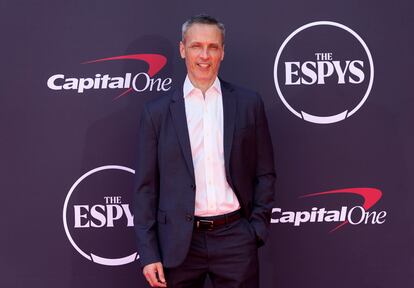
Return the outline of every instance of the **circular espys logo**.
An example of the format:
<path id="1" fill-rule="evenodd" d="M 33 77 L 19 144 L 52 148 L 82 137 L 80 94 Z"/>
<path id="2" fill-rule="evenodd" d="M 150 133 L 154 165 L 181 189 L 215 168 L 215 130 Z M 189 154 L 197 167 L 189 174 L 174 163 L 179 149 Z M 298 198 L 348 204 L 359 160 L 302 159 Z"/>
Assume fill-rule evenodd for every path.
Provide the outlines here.
<path id="1" fill-rule="evenodd" d="M 133 226 L 133 216 L 130 209 L 134 170 L 124 166 L 114 165 L 108 165 L 93 169 L 82 175 L 71 187 L 65 199 L 63 210 L 63 223 L 67 238 L 79 254 L 92 262 L 108 266 L 117 266 L 131 263 L 139 258 L 135 248 Z"/>
<path id="2" fill-rule="evenodd" d="M 363 106 L 371 91 L 374 78 L 374 66 L 370 50 L 362 38 L 353 30 L 342 24 L 329 21 L 317 21 L 301 26 L 289 35 L 282 44 L 276 56 L 274 66 L 274 79 L 277 92 L 282 102 L 292 114 L 306 121 L 318 124 L 327 124 L 339 122 L 353 115 Z"/>

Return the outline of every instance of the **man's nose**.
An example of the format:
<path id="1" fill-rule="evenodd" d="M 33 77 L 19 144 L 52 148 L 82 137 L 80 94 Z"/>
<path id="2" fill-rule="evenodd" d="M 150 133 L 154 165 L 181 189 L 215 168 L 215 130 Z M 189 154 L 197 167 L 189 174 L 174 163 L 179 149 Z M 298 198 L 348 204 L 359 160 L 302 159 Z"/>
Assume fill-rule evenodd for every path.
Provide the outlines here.
<path id="1" fill-rule="evenodd" d="M 201 52 L 201 58 L 206 59 L 209 57 L 209 53 L 207 48 L 203 48 Z"/>

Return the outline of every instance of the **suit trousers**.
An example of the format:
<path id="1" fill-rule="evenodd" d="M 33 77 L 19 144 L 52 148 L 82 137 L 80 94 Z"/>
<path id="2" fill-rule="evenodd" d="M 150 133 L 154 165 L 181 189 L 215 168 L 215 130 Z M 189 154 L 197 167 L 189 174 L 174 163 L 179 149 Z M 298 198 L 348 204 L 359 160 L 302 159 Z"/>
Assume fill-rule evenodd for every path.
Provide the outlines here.
<path id="1" fill-rule="evenodd" d="M 218 288 L 259 288 L 257 244 L 256 239 L 248 221 L 243 217 L 235 221 L 210 231 L 194 229 L 189 250 L 184 262 L 177 267 L 165 269 L 166 279 L 168 287 L 179 288 L 203 288 L 206 276 L 210 277 L 213 287 Z"/>

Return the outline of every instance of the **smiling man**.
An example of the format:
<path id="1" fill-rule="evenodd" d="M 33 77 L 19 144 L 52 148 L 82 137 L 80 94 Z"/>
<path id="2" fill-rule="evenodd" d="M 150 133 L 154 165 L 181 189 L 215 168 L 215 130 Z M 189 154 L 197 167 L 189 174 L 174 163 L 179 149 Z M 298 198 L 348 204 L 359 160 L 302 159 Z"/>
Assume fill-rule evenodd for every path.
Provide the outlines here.
<path id="1" fill-rule="evenodd" d="M 134 218 L 137 243 L 144 275 L 151 287 L 202 287 L 208 274 L 214 287 L 258 287 L 258 271 L 257 248 L 263 244 L 267 237 L 273 200 L 275 177 L 272 146 L 262 100 L 258 94 L 228 83 L 218 78 L 218 74 L 221 62 L 224 58 L 224 44 L 225 32 L 224 25 L 211 16 L 199 15 L 188 19 L 182 26 L 182 38 L 179 49 L 187 68 L 187 76 L 181 88 L 146 104 L 142 113 L 139 136 L 138 158 L 134 196 Z"/>

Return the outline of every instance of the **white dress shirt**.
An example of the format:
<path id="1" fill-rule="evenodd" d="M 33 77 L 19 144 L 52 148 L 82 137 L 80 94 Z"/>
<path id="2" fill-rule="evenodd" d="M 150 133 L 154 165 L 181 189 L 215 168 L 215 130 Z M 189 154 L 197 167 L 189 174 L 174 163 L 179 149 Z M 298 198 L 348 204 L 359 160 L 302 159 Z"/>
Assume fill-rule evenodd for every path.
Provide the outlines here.
<path id="1" fill-rule="evenodd" d="M 226 179 L 224 161 L 223 138 L 223 109 L 221 88 L 219 79 L 216 77 L 214 83 L 206 92 L 204 97 L 201 90 L 194 87 L 187 75 L 184 83 L 183 90 L 185 102 L 185 109 L 192 154 L 196 185 L 195 216 L 212 216 L 225 214 L 236 210 L 240 208 L 239 202 L 234 192 L 228 184 Z"/>

